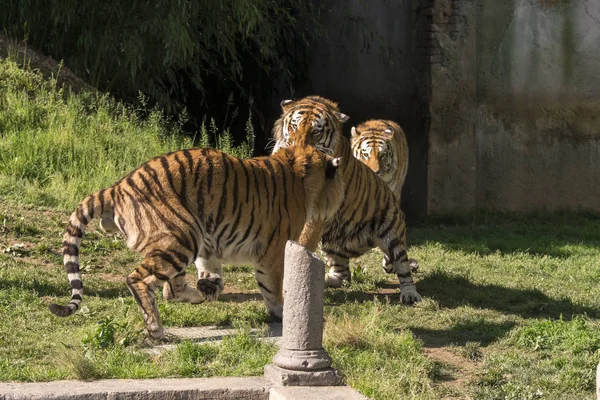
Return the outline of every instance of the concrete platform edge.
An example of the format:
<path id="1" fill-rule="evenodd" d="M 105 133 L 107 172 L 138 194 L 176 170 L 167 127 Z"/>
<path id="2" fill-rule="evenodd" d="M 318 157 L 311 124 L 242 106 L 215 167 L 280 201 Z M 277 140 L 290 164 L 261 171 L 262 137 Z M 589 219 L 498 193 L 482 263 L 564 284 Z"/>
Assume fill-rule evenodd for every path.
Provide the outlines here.
<path id="1" fill-rule="evenodd" d="M 348 386 L 328 386 L 314 387 L 310 386 L 290 387 L 275 386 L 263 377 L 217 377 L 213 378 L 181 378 L 126 380 L 114 379 L 91 381 L 58 381 L 34 383 L 0 383 L 0 400 L 146 400 L 271 400 L 313 399 L 328 400 L 362 400 L 367 399 Z"/>

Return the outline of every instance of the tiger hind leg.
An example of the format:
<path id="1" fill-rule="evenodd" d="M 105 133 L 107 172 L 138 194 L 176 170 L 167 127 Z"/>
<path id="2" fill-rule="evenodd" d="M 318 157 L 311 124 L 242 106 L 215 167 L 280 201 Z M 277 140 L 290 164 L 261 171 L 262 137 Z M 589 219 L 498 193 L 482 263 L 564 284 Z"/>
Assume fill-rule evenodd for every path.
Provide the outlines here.
<path id="1" fill-rule="evenodd" d="M 349 283 L 351 280 L 351 273 L 349 267 L 349 258 L 347 258 L 336 255 L 325 253 L 325 257 L 329 270 L 325 277 L 325 287 L 330 287 L 337 288 L 341 287 L 345 283 Z"/>
<path id="2" fill-rule="evenodd" d="M 163 296 L 167 301 L 176 302 L 185 302 L 194 304 L 203 303 L 206 299 L 203 293 L 202 293 L 196 289 L 189 286 L 185 279 L 186 273 L 184 269 L 183 271 L 163 284 Z"/>
<path id="3" fill-rule="evenodd" d="M 167 281 L 171 278 L 176 276 L 179 272 L 185 268 L 185 265 L 176 265 L 172 264 L 172 257 L 167 255 L 163 258 L 160 253 L 155 253 L 151 256 L 143 259 L 141 265 L 137 268 L 127 277 L 126 281 L 129 288 L 139 306 L 142 311 L 147 329 L 152 338 L 159 339 L 164 336 L 164 331 L 156 303 L 154 292 L 155 288 L 162 286 Z"/>
<path id="4" fill-rule="evenodd" d="M 215 301 L 224 289 L 223 273 L 221 263 L 214 260 L 208 260 L 201 258 L 195 259 L 195 262 L 198 272 L 197 290 L 202 294 L 207 301 Z"/>
<path id="5" fill-rule="evenodd" d="M 411 258 L 409 258 L 409 263 L 411 271 L 411 272 L 415 272 L 417 271 L 419 267 L 419 263 L 417 259 Z"/>

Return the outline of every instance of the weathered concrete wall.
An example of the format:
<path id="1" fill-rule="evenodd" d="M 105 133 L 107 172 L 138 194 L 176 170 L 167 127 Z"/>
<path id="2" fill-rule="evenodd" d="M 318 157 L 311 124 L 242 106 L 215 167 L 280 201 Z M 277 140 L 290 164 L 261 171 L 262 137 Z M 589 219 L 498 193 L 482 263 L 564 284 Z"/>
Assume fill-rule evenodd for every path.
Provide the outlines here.
<path id="1" fill-rule="evenodd" d="M 600 1 L 591 0 L 423 0 L 419 3 L 431 5 L 424 14 L 431 14 L 431 19 L 426 21 L 431 38 L 431 49 L 428 56 L 431 78 L 429 146 L 428 155 L 428 212 L 445 212 L 477 208 L 510 210 L 555 209 L 590 209 L 600 211 Z"/>
<path id="2" fill-rule="evenodd" d="M 512 1 L 480 0 L 480 11 L 477 18 L 478 48 L 476 63 L 478 67 L 477 148 L 478 189 L 477 204 L 486 208 L 515 210 L 577 208 L 600 210 L 600 2 L 596 0 L 518 0 Z"/>
<path id="3" fill-rule="evenodd" d="M 473 209 L 476 205 L 476 181 L 475 124 L 476 90 L 475 73 L 476 40 L 475 19 L 475 2 L 466 0 L 423 0 L 419 9 L 420 27 L 419 43 L 425 54 L 424 62 L 430 67 L 422 71 L 424 75 L 421 79 L 424 85 L 429 85 L 430 92 L 428 102 L 430 120 L 428 135 L 427 212 L 434 212 L 461 209 Z M 427 83 L 427 74 L 431 80 Z"/>

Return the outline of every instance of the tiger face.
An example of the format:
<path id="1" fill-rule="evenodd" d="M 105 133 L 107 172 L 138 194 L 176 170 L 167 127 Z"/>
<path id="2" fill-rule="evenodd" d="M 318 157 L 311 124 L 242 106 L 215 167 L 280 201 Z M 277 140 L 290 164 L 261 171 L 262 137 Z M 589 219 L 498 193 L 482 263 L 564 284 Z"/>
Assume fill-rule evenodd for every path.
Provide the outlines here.
<path id="1" fill-rule="evenodd" d="M 408 171 L 409 156 L 408 145 L 404 131 L 396 122 L 389 120 L 370 120 L 362 123 L 356 127 L 351 129 L 351 148 L 354 157 L 365 164 L 381 178 L 400 200 L 403 185 Z"/>
<path id="2" fill-rule="evenodd" d="M 348 116 L 340 112 L 337 103 L 319 96 L 309 96 L 296 101 L 287 100 L 281 101 L 282 115 L 276 122 L 273 129 L 273 138 L 275 142 L 273 153 L 282 147 L 287 147 L 293 144 L 312 144 L 323 153 L 332 155 L 336 151 L 341 133 L 341 125 L 348 120 Z M 304 124 L 310 128 L 299 135 L 299 127 Z"/>
<path id="3" fill-rule="evenodd" d="M 351 132 L 351 141 L 354 157 L 366 164 L 369 168 L 382 177 L 389 173 L 397 163 L 397 158 L 392 145 L 392 141 L 394 133 L 391 127 L 385 127 L 381 130 L 374 130 L 361 124 L 358 128 L 352 127 Z"/>

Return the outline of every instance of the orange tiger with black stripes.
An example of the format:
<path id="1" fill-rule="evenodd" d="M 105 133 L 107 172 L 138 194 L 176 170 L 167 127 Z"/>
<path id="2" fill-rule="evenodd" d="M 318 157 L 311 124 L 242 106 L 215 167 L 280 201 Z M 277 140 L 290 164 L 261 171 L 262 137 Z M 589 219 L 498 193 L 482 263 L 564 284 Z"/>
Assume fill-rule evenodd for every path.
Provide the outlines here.
<path id="1" fill-rule="evenodd" d="M 351 146 L 354 157 L 362 162 L 377 174 L 388 186 L 397 197 L 400 204 L 402 190 L 408 170 L 409 155 L 408 146 L 405 134 L 401 127 L 395 122 L 388 120 L 375 119 L 366 121 L 351 129 Z M 409 261 L 413 272 L 418 269 L 420 263 L 412 257 Z"/>
<path id="2" fill-rule="evenodd" d="M 351 129 L 351 146 L 354 157 L 364 163 L 384 181 L 400 201 L 402 188 L 404 184 L 408 169 L 409 156 L 407 140 L 404 132 L 398 124 L 389 120 L 368 120 Z"/>
<path id="3" fill-rule="evenodd" d="M 171 300 L 199 303 L 206 299 L 205 293 L 186 285 L 185 268 L 194 261 L 249 263 L 255 264 L 255 276 L 268 312 L 279 320 L 282 316 L 282 284 L 285 243 L 289 239 L 298 240 L 306 221 L 326 219 L 336 212 L 342 200 L 343 184 L 340 174 L 336 173 L 341 159 L 328 157 L 303 143 L 278 151 L 270 156 L 243 160 L 212 149 L 193 149 L 177 151 L 150 160 L 110 187 L 84 198 L 70 218 L 63 241 L 63 261 L 72 290 L 71 301 L 67 306 L 51 304 L 49 310 L 57 316 L 70 316 L 80 307 L 83 293 L 79 259 L 80 242 L 87 224 L 94 218 L 100 218 L 103 230 L 123 233 L 127 246 L 144 256 L 142 262 L 127 278 L 126 282 L 142 311 L 147 329 L 153 338 L 161 338 L 164 334 L 154 295 L 155 288 L 161 286 Z M 298 132 L 311 128 L 307 123 L 297 127 Z"/>
<path id="4" fill-rule="evenodd" d="M 320 241 L 329 269 L 326 278 L 326 286 L 337 287 L 350 280 L 349 259 L 360 256 L 374 247 L 379 247 L 384 253 L 383 267 L 386 272 L 397 274 L 401 289 L 401 300 L 405 303 L 414 303 L 421 299 L 412 280 L 411 267 L 406 248 L 406 227 L 403 213 L 396 195 L 390 189 L 369 167 L 353 157 L 351 145 L 348 139 L 342 136 L 342 124 L 348 120 L 347 116 L 340 112 L 337 103 L 319 96 L 310 96 L 296 101 L 288 100 L 282 102 L 282 114 L 275 124 L 273 130 L 273 136 L 275 141 L 274 152 L 298 142 L 312 142 L 321 152 L 345 159 L 341 171 L 345 186 L 344 201 L 334 217 L 327 221 L 314 221 L 307 223 L 299 241 L 308 248 L 314 250 Z M 298 130 L 297 127 L 308 123 L 311 129 Z"/>

